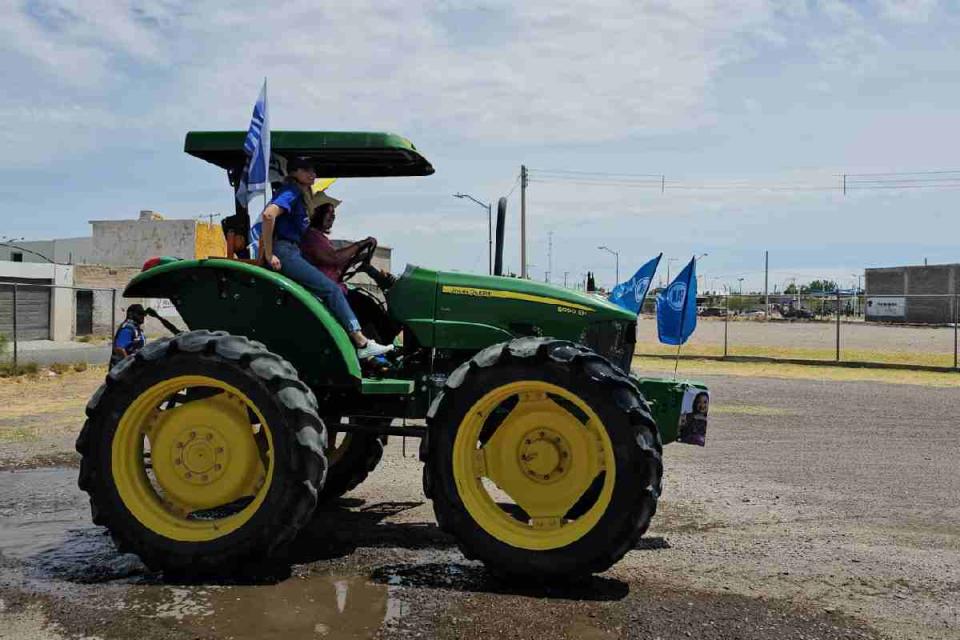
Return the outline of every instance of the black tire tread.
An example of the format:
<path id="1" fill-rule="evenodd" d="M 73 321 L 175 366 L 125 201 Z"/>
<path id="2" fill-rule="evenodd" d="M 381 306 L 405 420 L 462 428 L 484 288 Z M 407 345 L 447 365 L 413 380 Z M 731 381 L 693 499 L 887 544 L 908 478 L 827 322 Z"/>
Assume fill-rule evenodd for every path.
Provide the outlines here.
<path id="1" fill-rule="evenodd" d="M 458 405 L 458 389 L 470 385 L 472 376 L 482 369 L 519 362 L 541 366 L 551 361 L 571 368 L 588 383 L 599 385 L 605 390 L 628 419 L 637 453 L 637 468 L 646 480 L 639 494 L 639 499 L 622 522 L 621 529 L 611 537 L 620 542 L 611 548 L 594 550 L 591 557 L 579 565 L 575 573 L 527 575 L 515 565 L 505 564 L 495 550 L 481 547 L 468 548 L 456 533 L 458 527 L 476 525 L 462 522 L 463 516 L 447 501 L 438 498 L 442 491 L 437 485 L 437 465 L 441 463 L 430 441 L 426 443 L 424 480 L 425 492 L 433 501 L 434 512 L 440 529 L 456 537 L 461 551 L 467 558 L 481 560 L 495 573 L 527 580 L 572 579 L 604 571 L 620 560 L 639 540 L 646 531 L 655 512 L 661 491 L 662 471 L 662 444 L 659 431 L 644 397 L 636 383 L 618 367 L 586 347 L 567 341 L 544 337 L 526 337 L 488 347 L 460 366 L 449 376 L 444 388 L 432 404 L 428 413 L 428 422 L 431 435 L 440 427 L 437 418 L 446 407 Z"/>
<path id="2" fill-rule="evenodd" d="M 326 429 L 317 412 L 317 401 L 312 391 L 300 380 L 294 367 L 260 343 L 220 331 L 197 330 L 158 340 L 147 345 L 139 352 L 125 359 L 110 370 L 103 385 L 96 391 L 86 408 L 87 419 L 75 444 L 81 459 L 78 486 L 89 495 L 93 522 L 109 530 L 119 551 L 136 553 L 150 569 L 195 575 L 230 572 L 246 563 L 261 563 L 268 558 L 280 558 L 285 547 L 311 518 L 326 472 Z M 110 406 L 113 400 L 135 389 L 137 376 L 154 362 L 179 353 L 203 354 L 224 364 L 238 367 L 259 379 L 276 399 L 288 425 L 295 425 L 294 446 L 286 463 L 292 471 L 290 486 L 285 489 L 269 525 L 242 538 L 237 546 L 225 548 L 218 553 L 196 554 L 186 544 L 180 548 L 159 550 L 137 531 L 124 526 L 122 517 L 112 511 L 107 495 L 112 481 L 109 473 L 97 468 L 97 441 L 111 419 L 120 419 L 115 408 Z"/>
<path id="3" fill-rule="evenodd" d="M 382 436 L 354 433 L 352 437 L 346 457 L 329 465 L 326 480 L 323 487 L 319 493 L 318 499 L 320 503 L 330 501 L 340 497 L 359 486 L 379 464 L 383 457 L 386 443 L 386 436 Z M 330 441 L 333 442 L 334 434 L 330 434 Z"/>

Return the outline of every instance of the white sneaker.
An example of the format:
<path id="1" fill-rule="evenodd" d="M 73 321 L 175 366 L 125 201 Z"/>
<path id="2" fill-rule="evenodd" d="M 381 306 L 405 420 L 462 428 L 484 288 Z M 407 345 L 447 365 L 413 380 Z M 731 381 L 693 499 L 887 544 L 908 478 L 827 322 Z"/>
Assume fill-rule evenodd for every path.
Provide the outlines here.
<path id="1" fill-rule="evenodd" d="M 395 345 L 382 345 L 373 340 L 368 339 L 367 344 L 362 347 L 357 349 L 357 355 L 359 359 L 363 360 L 385 354 L 393 350 Z"/>

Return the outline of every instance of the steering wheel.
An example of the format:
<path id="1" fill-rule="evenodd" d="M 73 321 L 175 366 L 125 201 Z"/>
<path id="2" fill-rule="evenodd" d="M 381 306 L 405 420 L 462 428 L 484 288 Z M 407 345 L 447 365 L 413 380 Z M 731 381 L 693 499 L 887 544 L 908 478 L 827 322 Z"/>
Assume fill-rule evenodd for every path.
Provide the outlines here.
<path id="1" fill-rule="evenodd" d="M 363 268 L 371 264 L 377 246 L 376 241 L 372 241 L 366 246 L 351 258 L 350 262 L 345 265 L 341 279 L 344 283 L 349 280 L 363 270 Z"/>

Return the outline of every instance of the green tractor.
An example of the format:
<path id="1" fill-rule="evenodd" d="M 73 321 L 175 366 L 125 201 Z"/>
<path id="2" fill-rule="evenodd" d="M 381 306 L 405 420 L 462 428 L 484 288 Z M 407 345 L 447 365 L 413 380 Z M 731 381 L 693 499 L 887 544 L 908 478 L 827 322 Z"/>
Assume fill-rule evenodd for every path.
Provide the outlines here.
<path id="1" fill-rule="evenodd" d="M 86 408 L 88 418 L 76 443 L 82 459 L 78 485 L 89 494 L 93 521 L 108 528 L 119 550 L 137 554 L 151 569 L 194 575 L 233 573 L 249 565 L 283 559 L 285 549 L 312 516 L 318 501 L 331 500 L 356 487 L 379 462 L 388 435 L 420 438 L 424 493 L 432 500 L 438 526 L 455 538 L 466 558 L 480 560 L 495 573 L 537 580 L 576 577 L 606 570 L 635 545 L 653 518 L 661 489 L 663 443 L 675 441 L 691 396 L 706 392 L 701 384 L 631 376 L 637 316 L 593 295 L 521 279 L 439 271 L 412 266 L 374 295 L 355 287 L 350 299 L 368 335 L 398 345 L 389 373 L 366 373 L 346 333 L 322 304 L 294 281 L 250 262 L 220 258 L 189 260 L 166 258 L 149 261 L 124 291 L 126 297 L 170 299 L 189 329 L 173 337 L 156 340 L 112 368 Z M 274 154 L 312 157 L 320 176 L 429 176 L 434 168 L 408 140 L 386 133 L 279 132 L 272 133 Z M 233 184 L 244 161 L 244 132 L 192 132 L 186 137 L 185 151 L 227 170 Z M 364 268 L 373 254 L 367 251 L 354 267 Z"/>

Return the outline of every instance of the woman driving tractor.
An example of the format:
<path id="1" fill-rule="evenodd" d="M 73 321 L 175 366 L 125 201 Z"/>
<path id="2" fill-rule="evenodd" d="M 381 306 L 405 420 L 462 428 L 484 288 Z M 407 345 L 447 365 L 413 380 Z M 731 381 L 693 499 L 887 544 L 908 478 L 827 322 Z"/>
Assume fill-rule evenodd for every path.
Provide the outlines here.
<path id="1" fill-rule="evenodd" d="M 393 349 L 393 345 L 382 345 L 366 337 L 360 329 L 360 325 L 341 288 L 330 278 L 305 259 L 301 251 L 300 245 L 310 224 L 307 212 L 307 204 L 310 200 L 310 189 L 316 178 L 316 172 L 309 159 L 294 157 L 287 162 L 288 174 L 281 189 L 275 195 L 262 214 L 263 227 L 261 240 L 263 261 L 271 269 L 277 271 L 301 284 L 323 302 L 337 320 L 347 331 L 357 350 L 358 359 L 363 360 L 387 353 Z"/>

